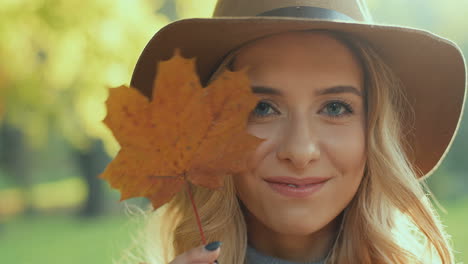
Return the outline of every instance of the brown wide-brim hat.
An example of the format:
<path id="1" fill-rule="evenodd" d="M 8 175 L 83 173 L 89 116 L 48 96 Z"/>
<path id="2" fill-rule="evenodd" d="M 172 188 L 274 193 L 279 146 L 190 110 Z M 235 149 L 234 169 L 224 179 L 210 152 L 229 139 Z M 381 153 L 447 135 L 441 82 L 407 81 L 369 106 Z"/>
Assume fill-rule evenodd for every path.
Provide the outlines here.
<path id="1" fill-rule="evenodd" d="M 170 59 L 176 48 L 180 49 L 184 57 L 196 57 L 197 70 L 201 81 L 205 85 L 227 54 L 246 43 L 259 38 L 288 31 L 319 30 L 327 30 L 347 33 L 367 41 L 380 55 L 399 78 L 408 98 L 414 109 L 415 123 L 404 125 L 415 129 L 410 141 L 415 170 L 422 172 L 420 176 L 429 175 L 440 163 L 450 147 L 460 122 L 466 94 L 466 66 L 460 49 L 455 43 L 427 31 L 405 27 L 371 24 L 366 8 L 360 0 L 332 0 L 328 1 L 310 0 L 219 0 L 216 6 L 213 18 L 199 18 L 179 20 L 166 26 L 154 35 L 140 56 L 133 73 L 131 85 L 150 98 L 158 61 Z"/>

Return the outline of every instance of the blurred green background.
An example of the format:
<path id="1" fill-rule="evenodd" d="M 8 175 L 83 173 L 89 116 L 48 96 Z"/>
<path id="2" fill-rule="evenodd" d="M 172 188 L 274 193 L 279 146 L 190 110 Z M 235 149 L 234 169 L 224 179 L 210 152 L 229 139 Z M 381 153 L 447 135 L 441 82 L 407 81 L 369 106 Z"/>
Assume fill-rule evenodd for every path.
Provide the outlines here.
<path id="1" fill-rule="evenodd" d="M 210 17 L 216 0 L 3 0 L 0 4 L 0 230 L 0 263 L 49 263 L 110 263 L 120 257 L 121 250 L 129 245 L 131 234 L 138 227 L 125 214 L 124 203 L 119 203 L 119 193 L 97 178 L 118 150 L 118 146 L 101 122 L 105 114 L 104 102 L 107 97 L 107 88 L 128 83 L 134 66 L 141 51 L 152 35 L 169 22 L 186 17 Z M 427 182 L 446 211 L 441 213 L 442 219 L 453 239 L 457 261 L 468 263 L 468 231 L 465 225 L 468 221 L 468 122 L 466 115 L 452 148 L 439 170 Z M 391 0 L 369 0 L 368 5 L 375 22 L 410 26 L 429 30 L 455 41 L 468 55 L 468 0 Z M 139 206 L 146 206 L 146 200 L 134 199 L 127 202 Z"/>

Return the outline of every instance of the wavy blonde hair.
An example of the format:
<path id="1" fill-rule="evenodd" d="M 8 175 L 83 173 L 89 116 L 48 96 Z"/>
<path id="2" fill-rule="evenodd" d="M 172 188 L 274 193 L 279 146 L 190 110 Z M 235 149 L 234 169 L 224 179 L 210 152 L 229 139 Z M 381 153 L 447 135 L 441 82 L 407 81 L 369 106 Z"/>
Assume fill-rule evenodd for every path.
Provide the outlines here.
<path id="1" fill-rule="evenodd" d="M 418 181 L 419 174 L 413 169 L 410 157 L 411 150 L 406 143 L 408 137 L 404 132 L 410 130 L 411 118 L 411 107 L 406 100 L 397 78 L 379 55 L 363 40 L 341 33 L 329 32 L 334 37 L 349 47 L 360 60 L 365 72 L 365 80 L 367 119 L 367 142 L 368 158 L 365 173 L 355 196 L 342 214 L 341 227 L 326 260 L 326 264 L 361 263 L 437 263 L 450 264 L 454 262 L 451 246 L 438 216 L 424 190 L 423 182 Z M 215 191 L 196 186 L 192 186 L 207 241 L 223 241 L 222 252 L 219 258 L 220 263 L 241 264 L 245 262 L 245 253 L 247 245 L 247 235 L 244 217 L 232 178 L 227 176 L 222 190 Z M 191 204 L 186 192 L 181 192 L 159 213 L 146 212 L 147 230 L 142 232 L 146 238 L 142 244 L 149 246 L 142 252 L 143 257 L 142 261 L 149 264 L 162 263 L 157 261 L 156 247 L 162 247 L 164 255 L 163 262 L 168 263 L 173 257 L 201 244 L 200 236 L 195 220 Z M 158 235 L 161 240 L 159 245 L 154 243 Z M 159 231 L 153 228 L 160 227 Z"/>

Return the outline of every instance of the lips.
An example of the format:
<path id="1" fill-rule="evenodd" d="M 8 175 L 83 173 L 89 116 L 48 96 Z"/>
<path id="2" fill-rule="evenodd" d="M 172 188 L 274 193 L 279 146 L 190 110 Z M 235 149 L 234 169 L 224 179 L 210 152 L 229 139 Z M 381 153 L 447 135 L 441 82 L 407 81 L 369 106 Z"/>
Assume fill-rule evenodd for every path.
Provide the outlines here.
<path id="1" fill-rule="evenodd" d="M 263 179 L 267 182 L 272 183 L 283 184 L 287 185 L 291 187 L 298 187 L 305 186 L 322 183 L 327 181 L 331 178 L 319 177 L 314 177 L 300 178 L 290 177 L 281 176 L 277 177 L 271 177 Z"/>
<path id="2" fill-rule="evenodd" d="M 298 198 L 303 199 L 309 197 L 313 197 L 312 195 L 320 190 L 330 178 L 316 177 L 303 178 L 285 177 L 270 177 L 263 180 L 268 184 L 268 186 L 277 193 L 289 199 L 291 198 L 298 199 Z"/>

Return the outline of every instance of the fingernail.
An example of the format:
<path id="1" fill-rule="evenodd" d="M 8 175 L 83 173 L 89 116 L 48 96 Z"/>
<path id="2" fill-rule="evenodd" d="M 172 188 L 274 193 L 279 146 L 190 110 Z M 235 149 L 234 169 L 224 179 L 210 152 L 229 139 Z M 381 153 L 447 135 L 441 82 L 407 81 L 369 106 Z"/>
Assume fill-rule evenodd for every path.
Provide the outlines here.
<path id="1" fill-rule="evenodd" d="M 219 263 L 216 259 L 214 262 L 215 264 L 219 264 Z"/>
<path id="2" fill-rule="evenodd" d="M 210 243 L 205 246 L 205 249 L 209 251 L 214 251 L 220 247 L 222 243 L 223 242 L 217 241 Z"/>

